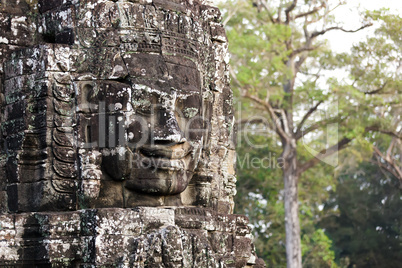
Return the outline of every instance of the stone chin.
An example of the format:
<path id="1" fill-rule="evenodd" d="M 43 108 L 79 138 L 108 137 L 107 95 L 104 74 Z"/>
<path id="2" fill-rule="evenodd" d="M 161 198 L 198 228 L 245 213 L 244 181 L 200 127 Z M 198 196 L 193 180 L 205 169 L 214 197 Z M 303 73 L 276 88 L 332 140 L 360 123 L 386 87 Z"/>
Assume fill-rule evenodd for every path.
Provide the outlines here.
<path id="1" fill-rule="evenodd" d="M 132 174 L 128 180 L 126 180 L 125 185 L 127 189 L 146 194 L 158 196 L 176 195 L 182 193 L 187 187 L 193 175 L 193 172 L 185 170 L 161 170 L 157 169 L 151 172 L 149 169 L 133 169 Z"/>

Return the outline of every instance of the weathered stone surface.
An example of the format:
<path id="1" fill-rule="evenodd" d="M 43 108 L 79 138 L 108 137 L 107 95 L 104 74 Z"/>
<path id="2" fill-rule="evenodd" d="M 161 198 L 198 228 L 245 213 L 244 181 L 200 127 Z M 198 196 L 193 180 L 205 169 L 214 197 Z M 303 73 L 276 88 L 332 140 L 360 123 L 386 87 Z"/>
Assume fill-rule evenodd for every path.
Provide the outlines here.
<path id="1" fill-rule="evenodd" d="M 0 6 L 0 123 L 0 266 L 31 267 L 224 267 L 262 266 L 254 252 L 246 217 L 232 215 L 235 190 L 235 135 L 232 96 L 229 86 L 228 45 L 219 10 L 199 0 L 26 0 L 22 1 L 3 1 Z"/>
<path id="2" fill-rule="evenodd" d="M 1 221 L 0 236 L 0 265 L 51 265 L 55 267 L 73 267 L 85 264 L 106 267 L 116 266 L 121 267 L 235 267 L 255 266 L 257 260 L 253 250 L 249 232 L 246 234 L 237 232 L 239 226 L 246 223 L 244 217 L 232 215 L 230 217 L 216 214 L 213 210 L 202 208 L 160 208 L 140 207 L 133 209 L 120 209 L 116 208 L 89 210 L 82 210 L 74 212 L 53 213 L 45 212 L 0 216 Z M 194 222 L 205 222 L 202 226 L 193 226 Z M 219 226 L 220 230 L 216 230 L 213 226 Z"/>
<path id="3" fill-rule="evenodd" d="M 27 184 L 10 188 L 33 193 L 34 207 L 20 205 L 17 211 L 41 210 L 48 206 L 54 210 L 68 210 L 83 207 L 122 207 L 144 205 L 190 205 L 212 207 L 226 214 L 233 209 L 234 181 L 233 116 L 227 69 L 227 43 L 217 10 L 197 2 L 177 1 L 40 1 L 22 8 L 31 10 L 29 21 L 37 40 L 31 45 L 19 45 L 26 48 L 14 51 L 15 46 L 7 46 L 3 58 L 3 79 L 4 97 L 2 133 L 6 142 L 7 176 L 10 183 Z M 171 138 L 181 136 L 187 140 L 184 144 L 167 147 L 170 154 L 191 151 L 193 155 L 188 159 L 161 161 L 159 157 L 166 157 L 166 152 L 157 148 L 156 142 L 178 143 Z M 103 154 L 94 164 L 79 159 L 89 149 L 94 154 Z M 156 178 L 148 178 L 149 168 L 139 168 L 145 161 L 156 167 Z M 111 180 L 122 182 L 123 190 L 110 194 Z M 157 121 L 141 114 L 151 112 L 149 104 L 163 110 L 156 113 Z M 159 165 L 178 165 L 182 170 L 163 171 Z M 77 195 L 68 196 L 74 187 L 68 186 L 67 179 L 80 191 Z M 46 202 L 57 202 L 70 198 L 66 205 Z M 58 183 L 34 182 L 54 180 L 54 174 Z M 47 194 L 60 197 L 44 199 Z M 147 197 L 151 193 L 162 197 Z M 145 146 L 137 146 L 145 139 Z M 88 179 L 82 177 L 90 172 Z"/>

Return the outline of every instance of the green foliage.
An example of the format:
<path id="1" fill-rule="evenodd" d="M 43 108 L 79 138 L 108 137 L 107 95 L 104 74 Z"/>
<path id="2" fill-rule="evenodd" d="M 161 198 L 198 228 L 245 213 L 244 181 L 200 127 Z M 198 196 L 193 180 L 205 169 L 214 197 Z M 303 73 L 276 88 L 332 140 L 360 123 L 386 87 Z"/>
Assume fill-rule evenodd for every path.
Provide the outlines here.
<path id="1" fill-rule="evenodd" d="M 311 267 L 311 268 L 315 267 L 319 268 L 324 267 L 329 267 L 333 268 L 338 267 L 334 261 L 335 257 L 335 253 L 331 250 L 332 242 L 325 233 L 323 229 L 318 229 L 312 234 L 302 236 L 302 253 L 305 258 L 305 262 L 303 263 L 303 267 Z"/>
<path id="2" fill-rule="evenodd" d="M 326 218 L 321 221 L 321 227 L 326 229 L 327 233 L 332 240 L 336 250 L 337 259 L 339 260 L 343 267 L 351 266 L 362 267 L 399 267 L 402 260 L 402 249 L 400 237 L 402 233 L 402 227 L 401 223 L 402 215 L 401 207 L 402 207 L 401 191 L 398 187 L 399 183 L 397 179 L 384 173 L 378 166 L 364 162 L 359 166 L 359 170 L 350 173 L 344 174 L 339 177 L 339 184 L 336 191 L 332 193 L 330 198 L 326 205 L 325 210 L 330 212 L 336 210 L 340 214 Z"/>
<path id="3" fill-rule="evenodd" d="M 231 66 L 237 74 L 238 81 L 242 84 L 246 84 L 249 90 L 264 99 L 268 93 L 272 99 L 282 102 L 283 97 L 282 86 L 285 79 L 292 74 L 284 62 L 290 53 L 285 46 L 285 41 L 292 36 L 292 30 L 289 26 L 283 25 L 278 25 L 267 23 L 267 14 L 263 12 L 256 13 L 251 1 L 229 1 L 223 9 L 229 12 L 236 10 L 236 15 L 227 23 L 227 35 L 230 41 L 231 61 Z"/>
<path id="4" fill-rule="evenodd" d="M 249 135 L 249 140 L 242 140 L 237 149 L 238 155 L 237 165 L 238 169 L 238 191 L 235 202 L 235 213 L 245 214 L 249 216 L 254 232 L 256 249 L 259 257 L 263 258 L 269 267 L 286 267 L 285 230 L 283 222 L 284 218 L 283 195 L 283 181 L 281 177 L 280 158 L 281 148 L 272 134 L 268 135 Z M 309 171 L 302 176 L 299 191 L 300 195 L 300 215 L 302 230 L 304 252 L 303 252 L 305 267 L 336 267 L 334 263 L 334 254 L 331 249 L 331 243 L 317 226 L 317 222 L 324 214 L 320 209 L 321 205 L 330 197 L 327 189 L 336 189 L 329 166 L 322 166 L 322 168 Z M 265 166 L 252 165 L 253 159 L 269 159 L 262 162 Z M 256 149 L 253 145 L 266 143 L 267 147 Z M 243 131 L 238 134 L 244 136 Z"/>
<path id="5" fill-rule="evenodd" d="M 238 149 L 238 159 L 237 164 L 239 172 L 238 175 L 238 192 L 236 196 L 236 200 L 235 213 L 240 213 L 249 215 L 255 236 L 255 244 L 258 255 L 266 261 L 269 267 L 282 267 L 286 264 L 285 245 L 285 232 L 283 223 L 284 213 L 283 205 L 280 199 L 283 182 L 280 178 L 281 176 L 281 171 L 276 165 L 280 150 L 275 144 L 272 138 L 268 138 L 272 146 L 255 150 L 251 144 L 258 144 L 266 141 L 268 137 L 264 136 L 250 135 L 249 145 L 246 141 L 240 143 Z M 271 166 L 265 165 L 265 169 L 260 166 L 251 166 L 252 159 L 262 159 L 264 158 L 270 158 Z"/>
<path id="6" fill-rule="evenodd" d="M 299 202 L 304 267 L 336 267 L 331 241 L 318 223 L 322 218 L 337 217 L 338 210 L 322 210 L 322 204 L 330 198 L 329 193 L 344 185 L 337 186 L 334 174 L 353 172 L 358 166 L 372 158 L 374 145 L 384 152 L 392 139 L 383 133 L 400 131 L 401 125 L 400 116 L 401 112 L 402 84 L 400 65 L 402 46 L 400 31 L 402 21 L 399 16 L 388 14 L 386 10 L 366 13 L 366 18 L 376 23 L 376 35 L 354 46 L 350 53 L 337 54 L 329 50 L 325 40 L 321 36 L 311 41 L 310 48 L 294 57 L 297 51 L 306 45 L 305 30 L 328 29 L 336 19 L 322 12 L 314 13 L 306 19 L 295 20 L 291 23 L 274 23 L 272 18 L 276 18 L 279 11 L 284 21 L 284 10 L 294 1 L 286 0 L 277 2 L 267 1 L 271 14 L 264 8 L 255 6 L 261 1 L 231 0 L 222 4 L 230 46 L 232 77 L 232 86 L 237 103 L 239 119 L 262 118 L 266 123 L 252 123 L 246 140 L 243 132 L 239 133 L 242 142 L 238 144 L 238 194 L 236 198 L 236 212 L 248 214 L 254 227 L 258 254 L 265 259 L 269 267 L 286 267 L 282 172 L 279 166 L 274 165 L 268 168 L 254 168 L 246 159 L 280 158 L 283 148 L 283 139 L 279 138 L 273 117 L 261 103 L 268 103 L 274 110 L 282 125 L 288 127 L 290 136 L 297 138 L 297 161 L 299 166 L 314 159 L 314 154 L 335 144 L 344 137 L 352 140 L 349 147 L 339 155 L 340 164 L 336 169 L 321 163 L 305 171 L 299 179 Z M 300 14 L 329 1 L 306 0 L 298 3 L 293 14 Z M 302 118 L 319 102 L 318 107 L 301 126 Z M 242 98 L 245 92 L 261 102 Z M 341 72 L 347 74 L 346 78 L 332 77 Z M 295 63 L 302 58 L 306 58 L 297 69 Z M 288 84 L 294 82 L 293 88 L 286 90 Z M 299 126 L 302 134 L 298 138 Z M 258 130 L 263 130 L 266 134 L 261 134 Z M 254 145 L 267 145 L 262 148 Z M 347 262 L 345 258 L 337 261 Z M 352 231 L 345 228 L 345 232 Z"/>

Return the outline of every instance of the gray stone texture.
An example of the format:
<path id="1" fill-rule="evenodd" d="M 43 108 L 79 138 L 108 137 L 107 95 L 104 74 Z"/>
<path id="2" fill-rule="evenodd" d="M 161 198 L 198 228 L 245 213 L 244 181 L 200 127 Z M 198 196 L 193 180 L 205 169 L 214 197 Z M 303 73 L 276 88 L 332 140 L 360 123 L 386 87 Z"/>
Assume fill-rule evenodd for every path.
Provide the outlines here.
<path id="1" fill-rule="evenodd" d="M 0 238 L 0 264 L 22 267 L 204 267 L 258 267 L 262 265 L 261 260 L 257 259 L 253 251 L 247 217 L 242 216 L 217 214 L 209 209 L 189 207 L 171 208 L 149 207 L 139 207 L 131 209 L 110 208 L 87 210 L 82 210 L 74 212 L 43 212 L 6 215 L 0 216 L 1 221 Z"/>
<path id="2" fill-rule="evenodd" d="M 21 267 L 259 267 L 263 265 L 254 252 L 247 217 L 233 215 L 235 188 L 235 136 L 232 95 L 229 85 L 227 41 L 218 9 L 198 0 L 1 0 L 0 11 L 0 108 L 1 135 L 0 168 L 0 266 Z M 146 109 L 155 98 L 158 109 L 154 122 Z M 150 160 L 161 160 L 146 168 L 140 165 Z M 140 121 L 151 127 L 150 133 L 141 128 Z M 183 126 L 193 124 L 189 131 Z M 139 146 L 143 137 L 147 142 Z"/>

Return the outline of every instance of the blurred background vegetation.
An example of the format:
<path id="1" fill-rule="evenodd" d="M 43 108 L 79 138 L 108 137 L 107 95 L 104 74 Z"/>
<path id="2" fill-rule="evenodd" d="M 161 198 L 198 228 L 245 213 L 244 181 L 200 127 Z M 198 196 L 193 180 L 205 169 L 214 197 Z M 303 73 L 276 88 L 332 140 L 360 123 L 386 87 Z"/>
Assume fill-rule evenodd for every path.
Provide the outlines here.
<path id="1" fill-rule="evenodd" d="M 268 267 L 286 267 L 286 246 L 283 171 L 281 161 L 284 145 L 275 128 L 275 119 L 260 104 L 265 103 L 272 106 L 280 121 L 281 112 L 292 113 L 295 134 L 301 126 L 307 131 L 319 121 L 319 126 L 297 141 L 297 163 L 307 163 L 315 156 L 310 152 L 328 149 L 328 137 L 347 138 L 347 145 L 336 151 L 336 159 L 326 163 L 319 161 L 301 173 L 298 179 L 298 199 L 302 260 L 303 267 L 400 267 L 402 263 L 402 199 L 401 195 L 402 185 L 401 100 L 402 94 L 402 18 L 389 10 L 361 11 L 361 28 L 371 26 L 373 33 L 346 52 L 339 52 L 331 48 L 330 43 L 322 33 L 308 48 L 295 56 L 294 61 L 303 60 L 296 72 L 289 64 L 289 59 L 298 48 L 303 48 L 306 43 L 306 30 L 314 32 L 335 27 L 350 29 L 329 12 L 346 2 L 308 0 L 300 1 L 270 1 L 230 0 L 219 2 L 230 45 L 232 86 L 238 110 L 239 137 L 238 148 L 238 180 L 235 213 L 248 215 L 254 230 L 256 248 L 259 256 L 265 260 Z M 278 23 L 281 17 L 285 21 L 286 10 L 295 2 L 298 13 L 290 13 L 290 23 Z M 294 76 L 295 80 L 293 93 L 285 92 L 285 81 Z M 315 107 L 314 113 L 304 122 L 303 118 Z M 256 101 L 246 95 L 255 97 L 262 102 Z M 331 124 L 336 124 L 336 128 L 327 128 Z"/>

